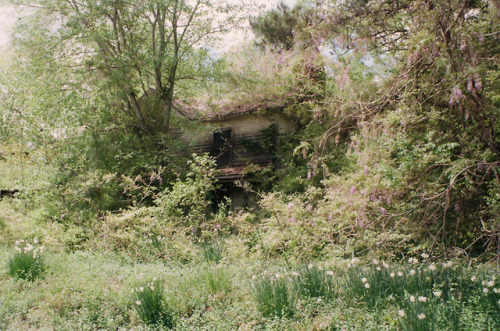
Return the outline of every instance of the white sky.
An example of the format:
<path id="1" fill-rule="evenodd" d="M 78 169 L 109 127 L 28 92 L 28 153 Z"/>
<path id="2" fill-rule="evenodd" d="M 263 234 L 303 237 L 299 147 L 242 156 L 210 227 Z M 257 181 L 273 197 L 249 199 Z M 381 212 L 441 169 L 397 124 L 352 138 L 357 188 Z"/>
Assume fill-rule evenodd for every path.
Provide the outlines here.
<path id="1" fill-rule="evenodd" d="M 18 15 L 19 15 L 13 7 L 4 5 L 0 5 L 0 51 L 8 47 L 10 39 L 10 35 L 12 31 L 12 27 L 15 25 Z M 285 2 L 287 5 L 291 6 L 295 4 L 298 0 L 236 0 L 236 2 L 253 3 L 266 6 L 268 8 L 276 5 L 281 1 Z M 243 38 L 243 34 L 239 34 L 233 38 L 234 43 L 238 42 L 238 38 Z"/>

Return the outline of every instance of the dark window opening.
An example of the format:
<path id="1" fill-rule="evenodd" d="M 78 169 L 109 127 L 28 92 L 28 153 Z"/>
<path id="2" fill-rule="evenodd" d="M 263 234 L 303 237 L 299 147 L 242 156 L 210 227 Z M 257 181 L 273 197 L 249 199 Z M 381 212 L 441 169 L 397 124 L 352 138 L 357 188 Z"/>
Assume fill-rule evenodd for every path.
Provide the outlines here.
<path id="1" fill-rule="evenodd" d="M 231 166 L 231 143 L 230 145 L 231 139 L 231 129 L 225 129 L 227 130 L 218 131 L 213 133 L 213 141 L 212 156 L 216 157 L 216 162 L 218 167 L 227 167 Z"/>

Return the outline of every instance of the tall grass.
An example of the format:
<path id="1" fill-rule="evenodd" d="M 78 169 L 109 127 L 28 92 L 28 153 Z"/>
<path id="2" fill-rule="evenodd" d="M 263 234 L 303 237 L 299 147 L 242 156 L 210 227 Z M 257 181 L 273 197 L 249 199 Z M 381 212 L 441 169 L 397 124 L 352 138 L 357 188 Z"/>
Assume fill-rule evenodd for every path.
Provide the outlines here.
<path id="1" fill-rule="evenodd" d="M 37 241 L 33 244 L 26 241 L 22 240 L 16 242 L 16 251 L 9 259 L 7 266 L 7 274 L 14 278 L 32 281 L 42 276 L 46 270 L 46 266 L 42 255 L 43 251 L 43 246 L 39 246 Z"/>
<path id="2" fill-rule="evenodd" d="M 270 317 L 274 316 L 279 317 L 290 317 L 294 315 L 295 298 L 291 290 L 290 281 L 288 278 L 280 276 L 276 277 L 272 276 L 265 276 L 265 277 L 255 282 L 254 288 L 258 309 L 264 317 Z"/>
<path id="3" fill-rule="evenodd" d="M 163 294 L 163 282 L 159 280 L 152 280 L 154 281 L 144 283 L 134 288 L 132 291 L 134 299 L 134 305 L 137 312 L 143 323 L 167 328 L 173 328 L 174 324 L 174 318 L 173 313 L 168 307 Z"/>

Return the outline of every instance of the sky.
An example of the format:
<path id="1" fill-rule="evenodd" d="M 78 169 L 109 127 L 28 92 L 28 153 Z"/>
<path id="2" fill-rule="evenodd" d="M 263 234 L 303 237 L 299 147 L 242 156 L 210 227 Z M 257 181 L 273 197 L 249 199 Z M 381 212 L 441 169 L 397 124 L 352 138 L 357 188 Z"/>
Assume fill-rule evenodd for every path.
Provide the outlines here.
<path id="1" fill-rule="evenodd" d="M 0 50 L 8 48 L 9 43 L 10 39 L 10 35 L 17 19 L 19 15 L 15 8 L 8 6 L 4 5 L 0 5 Z M 281 1 L 285 3 L 290 6 L 294 5 L 298 0 L 235 0 L 236 2 L 247 3 L 253 3 L 266 6 L 268 8 L 275 6 Z M 239 35 L 231 36 L 233 43 L 238 41 L 238 38 L 243 38 L 243 34 L 237 34 Z"/>

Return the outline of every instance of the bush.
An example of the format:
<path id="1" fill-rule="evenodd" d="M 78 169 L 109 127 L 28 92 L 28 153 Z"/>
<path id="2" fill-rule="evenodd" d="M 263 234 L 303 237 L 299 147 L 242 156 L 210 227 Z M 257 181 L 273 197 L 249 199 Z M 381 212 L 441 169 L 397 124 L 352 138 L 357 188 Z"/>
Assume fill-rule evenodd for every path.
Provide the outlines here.
<path id="1" fill-rule="evenodd" d="M 42 254 L 43 250 L 43 246 L 39 246 L 36 240 L 34 245 L 26 241 L 22 240 L 17 242 L 16 243 L 16 252 L 9 260 L 7 266 L 7 271 L 8 275 L 14 278 L 27 280 L 29 281 L 33 281 L 43 275 L 46 268 Z"/>
<path id="2" fill-rule="evenodd" d="M 137 312 L 144 324 L 153 325 L 169 328 L 173 328 L 174 324 L 174 319 L 172 311 L 168 308 L 163 295 L 163 282 L 159 280 L 154 279 L 150 282 L 146 282 L 131 290 L 134 295 L 134 304 Z"/>
<path id="3" fill-rule="evenodd" d="M 289 280 L 279 275 L 276 277 L 266 277 L 260 280 L 255 283 L 255 292 L 258 308 L 264 317 L 270 317 L 274 316 L 281 317 L 291 317 L 294 313 L 295 299 L 289 288 Z"/>

